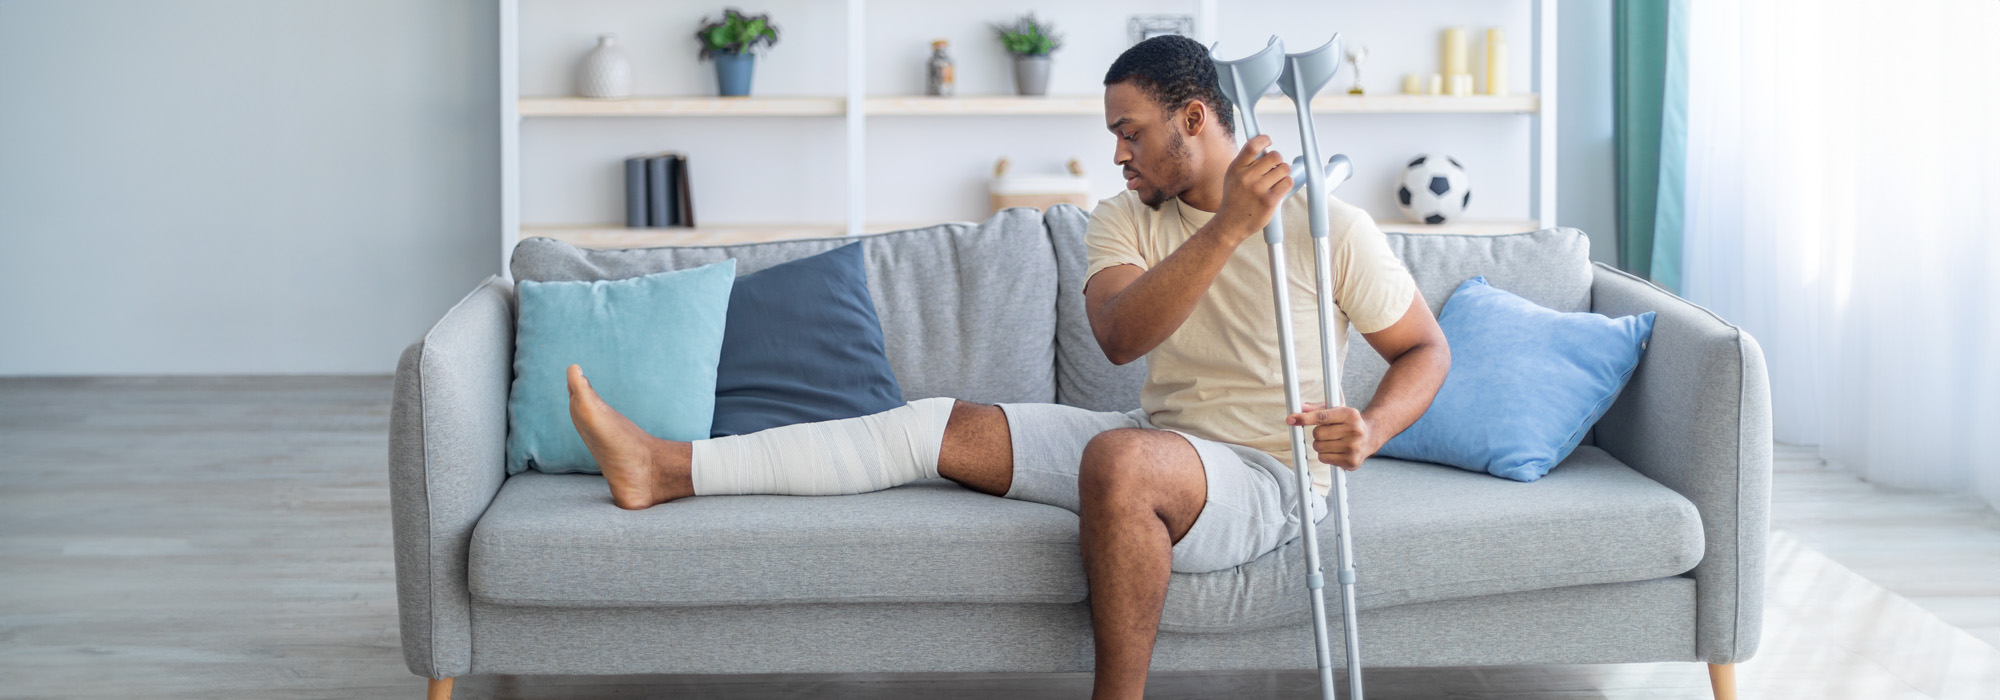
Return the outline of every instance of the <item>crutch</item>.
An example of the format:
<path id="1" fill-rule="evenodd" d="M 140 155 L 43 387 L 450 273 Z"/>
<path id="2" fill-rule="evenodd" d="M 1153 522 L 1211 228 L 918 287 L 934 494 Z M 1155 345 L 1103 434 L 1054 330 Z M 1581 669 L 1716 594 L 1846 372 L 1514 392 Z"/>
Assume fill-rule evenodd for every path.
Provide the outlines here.
<path id="1" fill-rule="evenodd" d="M 1332 677 L 1331 652 L 1326 623 L 1322 568 L 1318 551 L 1318 538 L 1308 499 L 1312 497 L 1305 426 L 1290 427 L 1294 472 L 1298 482 L 1298 506 L 1305 553 L 1317 665 L 1324 700 L 1334 700 L 1336 692 Z M 1264 49 L 1248 57 L 1232 61 L 1221 60 L 1210 51 L 1223 93 L 1234 105 L 1247 141 L 1260 134 L 1255 109 L 1257 100 L 1286 70 L 1286 58 L 1281 41 L 1274 35 Z M 1287 273 L 1283 248 L 1282 211 L 1274 214 L 1264 230 L 1270 258 L 1287 409 L 1289 414 L 1302 411 Z M 1350 678 L 1354 689 L 1358 689 L 1358 664 L 1350 666 Z M 1308 174 L 1303 184 L 1295 178 L 1294 192 L 1298 186 L 1313 182 L 1312 171 L 1318 168 L 1304 168 Z M 1350 662 L 1357 659 L 1350 644 Z M 1353 700 L 1360 700 L 1360 696 L 1351 692 Z M 1349 639 L 1359 636 L 1350 630 Z M 1346 622 L 1352 631 L 1352 617 Z"/>
<path id="2" fill-rule="evenodd" d="M 1335 307 L 1326 197 L 1352 174 L 1351 161 L 1343 154 L 1334 155 L 1323 169 L 1303 166 L 1320 162 L 1316 131 L 1310 108 L 1312 97 L 1334 77 L 1340 65 L 1339 34 L 1335 34 L 1325 45 L 1307 52 L 1286 55 L 1286 66 L 1279 80 L 1280 89 L 1294 102 L 1303 152 L 1293 170 L 1305 172 L 1309 211 L 1310 233 L 1313 239 L 1324 402 L 1328 408 L 1341 404 L 1341 378 L 1333 318 Z M 1332 471 L 1332 517 L 1336 518 L 1336 573 L 1341 601 L 1350 696 L 1353 700 L 1363 699 L 1355 588 L 1356 580 L 1347 510 L 1346 471 L 1335 467 Z M 1319 571 L 1315 565 L 1309 587 L 1319 585 Z M 1308 556 L 1315 556 L 1314 547 L 1308 545 Z"/>

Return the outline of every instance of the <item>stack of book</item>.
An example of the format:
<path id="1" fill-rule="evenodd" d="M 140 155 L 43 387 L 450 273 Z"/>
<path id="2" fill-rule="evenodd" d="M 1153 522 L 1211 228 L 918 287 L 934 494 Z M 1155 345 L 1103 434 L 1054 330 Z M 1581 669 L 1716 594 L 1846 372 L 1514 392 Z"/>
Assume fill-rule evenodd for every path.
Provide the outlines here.
<path id="1" fill-rule="evenodd" d="M 637 228 L 664 227 L 692 227 L 696 224 L 692 208 L 686 155 L 670 151 L 632 157 L 624 160 L 627 226 Z"/>

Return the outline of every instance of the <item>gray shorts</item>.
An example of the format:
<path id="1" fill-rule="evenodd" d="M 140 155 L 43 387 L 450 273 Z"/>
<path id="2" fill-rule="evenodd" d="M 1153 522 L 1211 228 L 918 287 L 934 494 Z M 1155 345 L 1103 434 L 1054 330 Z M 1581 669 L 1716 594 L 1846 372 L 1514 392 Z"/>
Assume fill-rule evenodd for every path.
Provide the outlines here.
<path id="1" fill-rule="evenodd" d="M 1297 480 L 1292 470 L 1269 454 L 1253 448 L 1210 440 L 1173 430 L 1192 444 L 1202 463 L 1207 486 L 1207 500 L 1193 525 L 1172 549 L 1172 571 L 1188 573 L 1215 571 L 1245 564 L 1299 536 Z M 1052 505 L 1079 513 L 1078 475 L 1081 457 L 1088 442 L 1102 432 L 1120 428 L 1158 429 L 1141 409 L 1128 412 L 1099 412 L 1055 404 L 1001 404 L 1009 425 L 1014 462 L 1012 482 L 1006 497 Z M 1328 512 L 1324 498 L 1310 498 L 1315 524 Z"/>

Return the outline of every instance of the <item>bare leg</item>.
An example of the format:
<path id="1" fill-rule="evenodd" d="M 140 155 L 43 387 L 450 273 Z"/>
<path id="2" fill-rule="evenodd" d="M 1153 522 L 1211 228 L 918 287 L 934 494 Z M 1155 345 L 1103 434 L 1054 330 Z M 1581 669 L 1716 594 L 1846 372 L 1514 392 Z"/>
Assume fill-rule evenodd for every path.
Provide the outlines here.
<path id="1" fill-rule="evenodd" d="M 1094 437 L 1084 452 L 1078 480 L 1082 506 L 1080 536 L 1090 599 L 1095 648 L 1094 699 L 1142 698 L 1171 570 L 1171 547 L 1184 536 L 1200 514 L 1207 498 L 1206 481 L 1199 455 L 1184 438 L 1168 431 L 1119 428 Z"/>
<path id="2" fill-rule="evenodd" d="M 602 400 L 576 365 L 567 369 L 572 420 L 607 481 L 615 503 L 622 508 L 637 510 L 694 494 L 691 474 L 692 444 L 652 437 Z M 999 407 L 960 401 L 955 402 L 944 435 L 938 466 L 940 475 L 983 493 L 1004 496 L 1012 482 L 1012 447 L 1004 414 Z"/>
<path id="3" fill-rule="evenodd" d="M 576 428 L 609 484 L 614 503 L 624 509 L 637 510 L 693 494 L 690 443 L 665 440 L 650 435 L 603 401 L 594 390 L 577 364 L 567 368 L 571 418 Z"/>
<path id="4" fill-rule="evenodd" d="M 1010 430 L 1002 408 L 957 400 L 954 405 L 944 436 L 938 464 L 938 474 L 977 492 L 1003 497 L 1009 490 L 1012 482 L 1013 458 Z"/>

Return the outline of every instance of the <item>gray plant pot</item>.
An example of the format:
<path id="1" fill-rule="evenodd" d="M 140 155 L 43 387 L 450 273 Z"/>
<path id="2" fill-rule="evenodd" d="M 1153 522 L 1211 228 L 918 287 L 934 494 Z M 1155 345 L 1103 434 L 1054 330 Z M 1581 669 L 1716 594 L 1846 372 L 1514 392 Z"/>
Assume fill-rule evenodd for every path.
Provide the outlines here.
<path id="1" fill-rule="evenodd" d="M 1014 70 L 1017 93 L 1023 96 L 1046 96 L 1051 62 L 1048 55 L 1023 55 L 1015 57 Z"/>
<path id="2" fill-rule="evenodd" d="M 716 67 L 720 96 L 748 96 L 750 93 L 754 68 L 754 54 L 746 51 L 739 53 L 716 52 L 712 54 Z"/>

